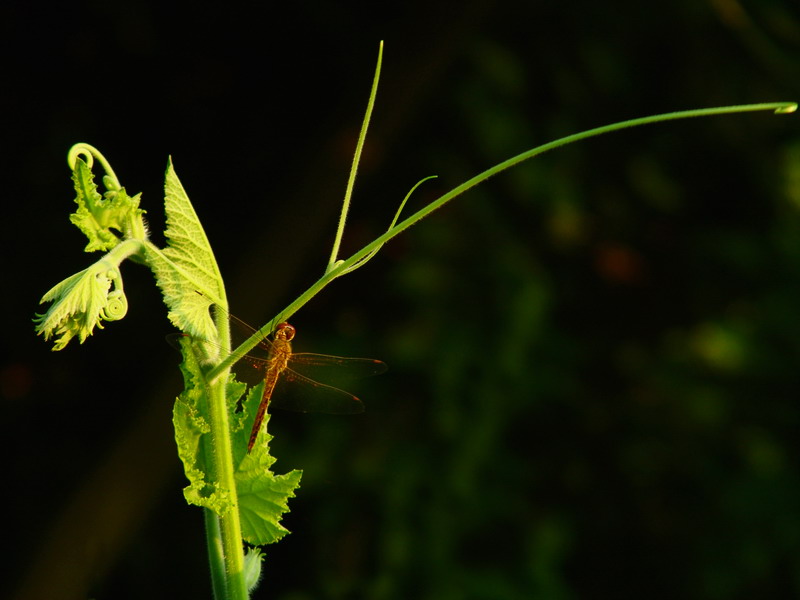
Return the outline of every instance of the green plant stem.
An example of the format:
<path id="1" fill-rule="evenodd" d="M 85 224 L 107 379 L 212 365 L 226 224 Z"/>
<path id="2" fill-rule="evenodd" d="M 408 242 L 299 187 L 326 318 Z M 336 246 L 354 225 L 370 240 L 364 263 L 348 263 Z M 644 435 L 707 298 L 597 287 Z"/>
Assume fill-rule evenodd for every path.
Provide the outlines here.
<path id="1" fill-rule="evenodd" d="M 666 121 L 725 114 L 771 110 L 777 114 L 793 113 L 797 107 L 797 103 L 785 102 L 776 102 L 711 108 L 672 112 L 624 121 L 591 129 L 586 131 L 564 137 L 519 154 L 482 172 L 463 183 L 399 223 L 346 260 L 330 265 L 326 273 L 295 300 L 247 340 L 238 347 L 215 368 L 209 372 L 209 380 L 213 381 L 255 347 L 262 338 L 271 333 L 279 323 L 289 318 L 334 279 L 351 271 L 356 267 L 364 264 L 366 259 L 388 241 L 461 194 L 497 174 L 545 152 L 576 142 L 623 129 Z"/>
<path id="2" fill-rule="evenodd" d="M 219 553 L 211 548 L 211 544 L 218 544 L 221 538 L 226 587 L 224 598 L 240 599 L 244 600 L 248 597 L 247 586 L 244 577 L 244 560 L 241 522 L 239 518 L 239 499 L 236 486 L 226 391 L 226 383 L 228 379 L 228 370 L 224 370 L 223 376 L 211 382 L 209 395 L 211 426 L 211 448 L 206 457 L 213 456 L 215 481 L 228 497 L 230 508 L 221 518 L 207 508 L 206 513 L 211 513 L 207 518 L 214 517 L 217 522 L 216 530 L 211 529 L 212 537 L 208 537 L 209 551 L 209 559 L 218 563 L 211 565 L 213 581 L 214 570 L 219 568 Z M 219 337 L 217 341 L 222 348 L 230 349 L 230 324 L 225 314 L 217 310 L 213 316 Z M 223 308 L 227 310 L 227 300 L 223 297 Z"/>
<path id="3" fill-rule="evenodd" d="M 205 509 L 207 542 L 214 594 L 217 599 L 247 600 L 248 596 L 244 574 L 243 543 L 234 468 L 226 392 L 228 370 L 224 370 L 223 376 L 208 380 L 208 408 L 211 435 L 207 437 L 204 445 L 205 461 L 213 470 L 212 478 L 219 490 L 228 500 L 228 508 L 221 517 L 209 509 Z M 225 348 L 229 348 L 230 334 L 228 321 L 220 311 L 214 315 L 219 336 L 218 342 Z"/>
<path id="4" fill-rule="evenodd" d="M 204 513 L 207 547 L 214 597 L 218 600 L 246 600 L 248 596 L 244 572 L 243 543 L 232 448 L 231 429 L 228 410 L 227 391 L 228 371 L 224 370 L 221 377 L 204 378 L 205 395 L 203 396 L 205 404 L 199 408 L 202 414 L 208 415 L 209 433 L 201 438 L 199 462 L 203 464 L 213 493 L 224 500 L 217 509 L 204 508 Z M 215 342 L 229 349 L 230 332 L 228 320 L 221 311 L 215 311 L 215 323 L 218 335 Z M 223 288 L 221 301 L 227 307 Z"/>
<path id="5" fill-rule="evenodd" d="M 213 595 L 215 599 L 227 598 L 227 580 L 226 575 L 224 546 L 220 524 L 218 515 L 211 509 L 205 508 L 203 510 L 204 517 L 212 585 Z"/>
<path id="6" fill-rule="evenodd" d="M 368 255 L 372 249 L 386 242 L 459 195 L 499 173 L 546 152 L 569 144 L 623 129 L 666 121 L 724 114 L 770 110 L 778 114 L 794 112 L 796 103 L 780 102 L 699 109 L 674 112 L 628 120 L 595 128 L 561 138 L 519 154 L 486 170 L 463 183 L 398 224 L 344 262 L 349 265 Z"/>
<path id="7" fill-rule="evenodd" d="M 381 40 L 376 68 L 367 108 L 360 132 L 346 189 L 334 242 L 326 271 L 332 270 L 338 262 L 338 254 L 348 213 L 356 176 L 365 141 L 366 135 L 373 110 L 377 93 L 382 61 L 383 44 Z"/>
<path id="8" fill-rule="evenodd" d="M 213 461 L 214 479 L 221 492 L 228 496 L 228 509 L 219 519 L 219 527 L 221 531 L 222 551 L 226 584 L 226 595 L 222 597 L 234 600 L 246 600 L 248 596 L 244 576 L 244 567 L 243 546 L 233 463 L 232 448 L 225 390 L 226 378 L 220 378 L 210 386 L 209 401 L 211 434 L 209 442 L 212 447 L 206 449 L 206 460 Z M 213 535 L 208 539 L 210 559 L 218 560 L 218 553 L 210 546 L 219 544 L 215 529 L 207 527 L 207 534 Z M 212 572 L 219 569 L 219 565 L 212 565 Z"/>

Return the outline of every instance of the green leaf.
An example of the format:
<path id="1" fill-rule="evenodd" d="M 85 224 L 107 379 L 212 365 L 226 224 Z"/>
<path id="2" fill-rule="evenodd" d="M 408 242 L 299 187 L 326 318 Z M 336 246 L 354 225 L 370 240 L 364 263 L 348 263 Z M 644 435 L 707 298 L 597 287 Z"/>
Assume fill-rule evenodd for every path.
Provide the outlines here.
<path id="1" fill-rule="evenodd" d="M 72 176 L 77 195 L 75 201 L 78 206 L 77 210 L 70 215 L 70 221 L 80 229 L 90 240 L 84 251 L 89 252 L 100 250 L 108 251 L 121 242 L 122 238 L 139 237 L 135 234 L 144 232 L 143 219 L 144 211 L 139 208 L 140 194 L 130 198 L 123 188 L 108 191 L 102 196 L 98 193 L 93 173 L 87 163 L 78 157 Z"/>
<path id="2" fill-rule="evenodd" d="M 294 491 L 299 487 L 302 471 L 294 470 L 287 474 L 277 475 L 270 470 L 276 459 L 270 455 L 268 445 L 272 438 L 266 431 L 270 415 L 265 415 L 262 432 L 251 452 L 247 454 L 247 445 L 253 420 L 262 396 L 263 383 L 251 389 L 245 402 L 242 417 L 233 433 L 234 456 L 238 461 L 238 467 L 235 473 L 240 516 L 243 538 L 251 544 L 258 545 L 276 542 L 289 532 L 280 523 L 281 516 L 288 511 L 288 499 L 295 496 Z"/>
<path id="3" fill-rule="evenodd" d="M 105 257 L 92 266 L 64 280 L 49 290 L 39 302 L 54 302 L 45 314 L 37 314 L 34 319 L 36 332 L 48 340 L 53 336 L 57 338 L 53 348 L 54 352 L 63 349 L 73 337 L 77 336 L 81 344 L 93 332 L 95 327 L 102 328 L 102 321 L 119 320 L 125 316 L 128 304 L 123 290 L 121 273 L 114 263 Z"/>
<path id="4" fill-rule="evenodd" d="M 255 545 L 274 543 L 290 532 L 279 523 L 282 514 L 288 512 L 288 499 L 294 496 L 294 492 L 299 486 L 302 472 L 297 469 L 282 475 L 276 475 L 269 471 L 259 468 L 258 462 L 249 454 L 236 472 L 240 516 L 243 538 L 248 542 Z"/>
<path id="5" fill-rule="evenodd" d="M 203 339 L 215 339 L 216 333 L 208 308 L 212 302 L 227 307 L 222 279 L 210 245 L 200 222 L 182 185 L 176 174 L 170 161 L 166 174 L 165 193 L 165 209 L 167 217 L 167 228 L 165 232 L 167 247 L 161 250 L 151 244 L 146 244 L 145 251 L 148 262 L 155 274 L 169 310 L 168 316 L 172 323 L 185 332 Z"/>

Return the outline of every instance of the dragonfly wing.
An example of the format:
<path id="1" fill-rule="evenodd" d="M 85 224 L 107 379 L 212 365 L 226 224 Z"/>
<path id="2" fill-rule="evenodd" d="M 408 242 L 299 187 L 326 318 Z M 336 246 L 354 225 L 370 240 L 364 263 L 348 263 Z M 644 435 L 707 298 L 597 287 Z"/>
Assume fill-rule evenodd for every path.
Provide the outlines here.
<path id="1" fill-rule="evenodd" d="M 312 379 L 333 380 L 348 380 L 359 379 L 384 373 L 388 367 L 384 362 L 375 359 L 343 357 L 311 353 L 292 353 L 289 363 L 294 371 L 301 371 Z"/>
<path id="2" fill-rule="evenodd" d="M 357 397 L 341 389 L 314 381 L 288 368 L 282 372 L 270 401 L 270 407 L 278 408 L 300 412 L 317 412 L 333 414 L 352 414 L 364 412 L 364 405 Z"/>

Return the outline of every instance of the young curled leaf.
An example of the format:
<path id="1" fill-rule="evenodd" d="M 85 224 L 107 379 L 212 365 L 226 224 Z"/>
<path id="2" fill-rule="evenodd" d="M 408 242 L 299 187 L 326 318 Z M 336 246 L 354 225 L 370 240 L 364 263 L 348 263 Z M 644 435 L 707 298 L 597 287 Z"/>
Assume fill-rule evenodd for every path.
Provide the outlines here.
<path id="1" fill-rule="evenodd" d="M 77 158 L 73 171 L 73 180 L 76 193 L 75 201 L 78 206 L 77 210 L 70 215 L 70 220 L 90 239 L 84 251 L 89 252 L 100 250 L 108 251 L 125 239 L 134 238 L 145 239 L 147 235 L 143 217 L 145 211 L 139 208 L 140 194 L 130 197 L 121 186 L 116 190 L 108 177 L 104 177 L 104 183 L 109 189 L 103 196 L 98 192 L 90 165 Z"/>
<path id="2" fill-rule="evenodd" d="M 75 335 L 82 344 L 97 326 L 102 329 L 102 321 L 118 320 L 124 317 L 127 311 L 127 301 L 123 289 L 121 274 L 117 266 L 104 259 L 99 261 L 90 267 L 69 277 L 55 286 L 42 297 L 39 303 L 54 302 L 45 314 L 37 314 L 34 319 L 37 334 L 44 335 L 45 340 L 55 337 L 54 351 L 63 349 Z"/>

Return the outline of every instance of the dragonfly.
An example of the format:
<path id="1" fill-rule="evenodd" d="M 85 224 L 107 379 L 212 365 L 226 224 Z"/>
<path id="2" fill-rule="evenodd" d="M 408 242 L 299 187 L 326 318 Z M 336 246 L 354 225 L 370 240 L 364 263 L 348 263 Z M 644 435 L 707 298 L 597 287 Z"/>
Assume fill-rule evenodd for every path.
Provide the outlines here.
<path id="1" fill-rule="evenodd" d="M 278 325 L 271 338 L 263 337 L 259 340 L 258 349 L 244 356 L 237 364 L 237 371 L 244 379 L 253 381 L 257 378 L 265 384 L 248 442 L 247 453 L 251 452 L 257 440 L 265 416 L 270 406 L 300 412 L 318 412 L 334 414 L 356 414 L 364 411 L 364 406 L 360 399 L 352 394 L 337 387 L 316 381 L 310 374 L 325 376 L 329 379 L 358 378 L 381 374 L 389 367 L 378 359 L 341 357 L 314 353 L 294 353 L 291 346 L 297 331 L 291 324 L 285 322 Z M 258 332 L 245 322 L 215 305 L 215 310 L 226 314 L 234 330 L 238 329 L 249 336 Z"/>

